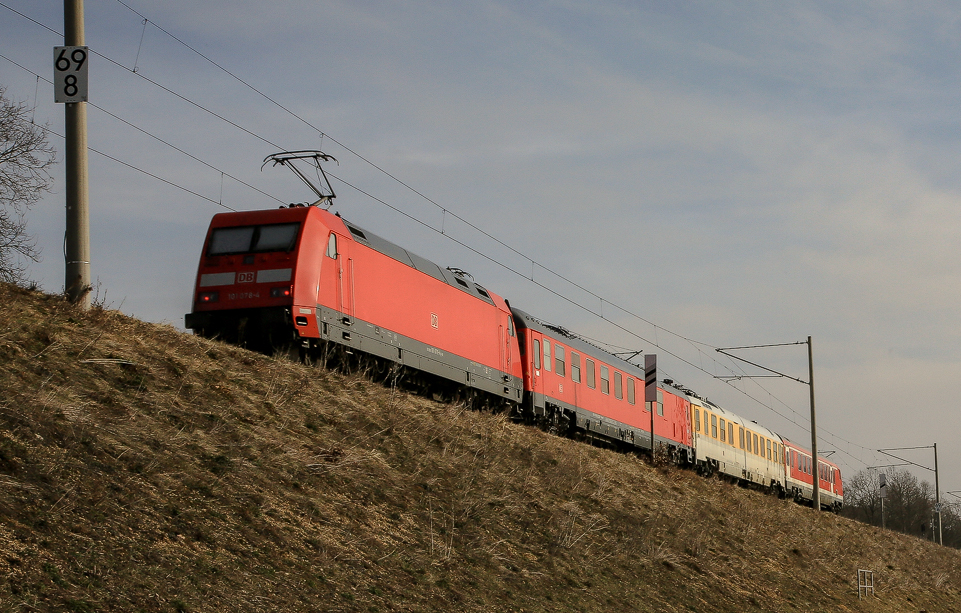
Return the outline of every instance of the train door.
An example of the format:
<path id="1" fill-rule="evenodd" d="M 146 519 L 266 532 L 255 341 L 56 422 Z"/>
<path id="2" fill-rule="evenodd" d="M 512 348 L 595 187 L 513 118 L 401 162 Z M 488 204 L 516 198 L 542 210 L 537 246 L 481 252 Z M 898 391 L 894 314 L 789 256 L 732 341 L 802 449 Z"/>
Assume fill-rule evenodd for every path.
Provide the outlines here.
<path id="1" fill-rule="evenodd" d="M 325 297 L 328 301 L 331 299 L 329 291 L 329 286 L 339 284 L 339 273 L 335 272 L 330 272 L 332 269 L 336 271 L 338 255 L 338 238 L 336 233 L 330 232 L 324 258 L 321 267 L 320 278 L 317 284 L 317 305 L 325 304 Z M 334 296 L 335 306 L 339 307 L 339 300 Z M 330 281 L 332 275 L 336 275 L 335 282 Z"/>
<path id="2" fill-rule="evenodd" d="M 532 336 L 528 358 L 531 376 L 531 389 L 536 392 L 539 391 L 540 372 L 541 364 L 541 347 L 540 340 L 537 336 L 532 334 Z"/>
<path id="3" fill-rule="evenodd" d="M 581 389 L 581 356 L 572 350 L 571 353 L 571 389 L 574 395 L 574 406 L 579 407 L 581 406 L 579 397 Z"/>
<path id="4" fill-rule="evenodd" d="M 351 318 L 354 312 L 353 279 L 353 260 L 350 256 L 350 242 L 345 240 L 341 241 L 339 257 L 337 258 L 338 268 L 337 292 L 338 298 L 338 310 Z"/>
<path id="5" fill-rule="evenodd" d="M 550 340 L 546 337 L 541 337 L 542 349 L 542 364 L 544 372 L 552 372 L 552 367 L 553 354 Z M 552 376 L 545 376 L 541 379 L 542 391 L 547 397 L 556 398 L 556 384 Z"/>
<path id="6" fill-rule="evenodd" d="M 516 331 L 511 314 L 507 312 L 507 335 L 505 335 L 502 347 L 505 355 L 504 368 L 505 373 L 513 375 L 513 354 L 512 350 L 515 345 Z"/>
<path id="7" fill-rule="evenodd" d="M 505 329 L 503 325 L 498 326 L 500 360 L 499 364 L 501 372 L 509 373 L 509 354 L 510 356 L 509 350 L 510 346 L 508 337 L 505 333 Z"/>

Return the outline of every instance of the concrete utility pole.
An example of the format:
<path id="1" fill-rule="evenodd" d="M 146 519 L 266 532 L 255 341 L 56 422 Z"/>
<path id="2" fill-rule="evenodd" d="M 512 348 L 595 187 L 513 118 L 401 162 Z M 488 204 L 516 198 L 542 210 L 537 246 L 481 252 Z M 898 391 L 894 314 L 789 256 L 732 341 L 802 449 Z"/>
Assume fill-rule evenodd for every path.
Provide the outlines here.
<path id="1" fill-rule="evenodd" d="M 813 479 L 812 506 L 815 511 L 820 511 L 820 496 L 819 481 L 820 475 L 817 442 L 814 383 L 813 368 L 813 358 L 812 337 L 808 335 L 807 339 L 809 362 L 809 382 L 774 370 L 727 352 L 733 350 L 765 348 L 804 344 L 804 341 L 789 343 L 723 348 L 717 348 L 716 351 L 732 358 L 762 369 L 773 374 L 774 376 L 787 378 L 809 386 L 810 392 L 810 404 L 813 469 Z M 739 376 L 735 378 L 753 378 L 752 376 Z"/>
<path id="2" fill-rule="evenodd" d="M 936 506 L 938 521 L 938 543 L 943 546 L 942 523 L 942 508 L 940 496 L 938 467 L 937 446 L 936 441 L 933 445 L 934 453 L 934 465 L 936 485 Z"/>
<path id="3" fill-rule="evenodd" d="M 899 460 L 905 463 L 929 470 L 933 470 L 935 474 L 936 501 L 935 510 L 938 522 L 937 542 L 943 546 L 943 542 L 941 504 L 939 482 L 939 477 L 937 451 L 937 442 L 930 446 L 923 446 L 903 448 L 878 449 L 877 451 L 891 457 Z M 890 453 L 892 451 L 918 450 L 917 449 L 934 449 L 934 469 L 930 468 Z M 934 537 L 934 532 L 932 527 L 932 540 Z"/>
<path id="4" fill-rule="evenodd" d="M 808 335 L 807 340 L 809 359 L 809 378 L 810 400 L 810 423 L 812 443 L 812 455 L 814 459 L 815 468 L 813 478 L 813 489 L 812 506 L 815 511 L 820 511 L 820 494 L 819 483 L 820 475 L 817 445 L 815 399 L 813 365 L 813 358 L 812 337 Z"/>
<path id="5" fill-rule="evenodd" d="M 89 309 L 91 301 L 90 295 L 91 285 L 90 262 L 87 139 L 86 112 L 86 101 L 65 104 L 65 115 L 66 146 L 65 153 L 66 179 L 65 288 L 67 299 L 85 309 Z M 66 46 L 84 46 L 84 17 L 83 0 L 64 0 L 64 19 L 65 29 L 64 42 Z"/>

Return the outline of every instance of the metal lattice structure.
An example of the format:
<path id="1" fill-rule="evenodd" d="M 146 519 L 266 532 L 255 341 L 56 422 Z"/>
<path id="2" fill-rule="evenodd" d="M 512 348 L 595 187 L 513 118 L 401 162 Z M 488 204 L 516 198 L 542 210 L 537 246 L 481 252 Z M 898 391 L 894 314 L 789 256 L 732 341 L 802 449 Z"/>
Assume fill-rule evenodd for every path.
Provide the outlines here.
<path id="1" fill-rule="evenodd" d="M 858 569 L 858 590 L 859 600 L 868 595 L 875 596 L 874 587 L 874 571 L 861 569 Z"/>

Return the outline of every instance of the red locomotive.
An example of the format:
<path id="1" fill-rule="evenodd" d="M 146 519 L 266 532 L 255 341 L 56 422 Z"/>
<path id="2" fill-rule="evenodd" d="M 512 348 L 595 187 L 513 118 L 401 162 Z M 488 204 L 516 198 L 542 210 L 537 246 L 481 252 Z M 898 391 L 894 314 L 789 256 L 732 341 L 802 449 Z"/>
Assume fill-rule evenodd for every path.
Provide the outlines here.
<path id="1" fill-rule="evenodd" d="M 518 417 L 571 435 L 575 433 L 622 447 L 661 451 L 679 464 L 696 466 L 703 473 L 719 472 L 800 499 L 811 499 L 810 453 L 757 424 L 745 420 L 668 381 L 658 384 L 652 373 L 582 340 L 564 329 L 543 322 L 511 305 L 459 270 L 443 268 L 314 205 L 293 205 L 279 209 L 217 214 L 211 219 L 196 278 L 192 313 L 187 314 L 184 323 L 198 334 L 266 352 L 295 346 L 303 359 L 321 359 L 362 355 L 382 372 L 400 373 L 421 388 L 483 406 L 507 406 Z M 822 503 L 838 510 L 843 499 L 840 473 L 835 465 L 820 458 Z M 269 159 L 282 164 L 305 156 L 299 153 Z"/>
<path id="2" fill-rule="evenodd" d="M 522 369 L 512 316 L 504 300 L 463 276 L 447 270 L 313 205 L 273 210 L 217 214 L 211 222 L 196 280 L 194 311 L 186 316 L 186 326 L 207 337 L 217 337 L 264 352 L 293 343 L 305 356 L 318 357 L 324 350 L 356 351 L 433 376 L 469 391 L 484 393 L 502 402 L 519 403 L 522 395 Z"/>

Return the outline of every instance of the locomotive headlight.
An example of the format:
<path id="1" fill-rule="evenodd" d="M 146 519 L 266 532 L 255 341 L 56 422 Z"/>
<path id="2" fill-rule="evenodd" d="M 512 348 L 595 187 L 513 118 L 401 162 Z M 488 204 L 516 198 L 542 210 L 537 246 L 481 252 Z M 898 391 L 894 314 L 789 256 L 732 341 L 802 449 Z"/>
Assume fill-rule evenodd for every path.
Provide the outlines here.
<path id="1" fill-rule="evenodd" d="M 287 297 L 291 296 L 292 292 L 292 286 L 283 286 L 271 288 L 270 293 L 270 297 L 274 298 Z"/>
<path id="2" fill-rule="evenodd" d="M 215 303 L 219 301 L 219 291 L 213 291 L 211 292 L 202 292 L 198 294 L 198 303 Z"/>

